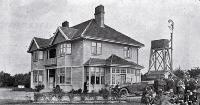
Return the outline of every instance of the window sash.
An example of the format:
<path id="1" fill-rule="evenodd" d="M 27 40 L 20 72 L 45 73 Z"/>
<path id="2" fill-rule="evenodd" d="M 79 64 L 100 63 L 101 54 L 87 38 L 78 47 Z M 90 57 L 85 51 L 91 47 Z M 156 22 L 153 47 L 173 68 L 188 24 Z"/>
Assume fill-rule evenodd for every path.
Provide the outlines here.
<path id="1" fill-rule="evenodd" d="M 120 69 L 118 67 L 116 70 L 116 73 L 120 73 Z"/>
<path id="2" fill-rule="evenodd" d="M 115 83 L 116 77 L 115 79 L 115 74 L 112 74 L 112 84 L 117 84 Z"/>
<path id="3" fill-rule="evenodd" d="M 97 43 L 97 54 L 101 54 L 102 52 L 102 44 L 101 43 Z"/>
<path id="4" fill-rule="evenodd" d="M 93 41 L 91 46 L 92 48 L 92 54 L 95 54 L 96 56 L 97 52 L 97 44 L 94 42 Z"/>
<path id="5" fill-rule="evenodd" d="M 135 75 L 138 75 L 136 76 L 140 75 L 140 70 L 135 70 Z"/>
<path id="6" fill-rule="evenodd" d="M 65 68 L 60 68 L 56 69 L 58 70 L 57 74 L 58 72 L 58 77 L 59 81 L 57 81 L 61 84 L 64 84 L 65 82 Z"/>
<path id="7" fill-rule="evenodd" d="M 98 42 L 92 42 L 91 48 L 93 50 L 91 52 L 93 53 L 91 54 L 98 55 L 102 54 L 102 43 Z"/>
<path id="8" fill-rule="evenodd" d="M 126 58 L 130 58 L 131 56 L 131 48 L 129 47 L 124 47 L 124 57 Z"/>
<path id="9" fill-rule="evenodd" d="M 105 83 L 105 79 L 104 76 L 105 78 L 104 73 L 104 69 L 100 67 L 90 67 L 89 71 L 90 69 L 90 84 L 104 84 Z"/>
<path id="10" fill-rule="evenodd" d="M 124 68 L 122 68 L 121 71 L 121 73 L 125 74 L 126 73 L 126 69 Z"/>
<path id="11" fill-rule="evenodd" d="M 133 69 L 130 70 L 131 74 L 135 74 L 135 70 Z"/>
<path id="12" fill-rule="evenodd" d="M 131 69 L 127 68 L 127 74 L 130 74 L 131 73 Z"/>
<path id="13" fill-rule="evenodd" d="M 44 56 L 43 51 L 38 51 L 38 59 L 41 60 L 43 59 L 43 54 Z"/>
<path id="14" fill-rule="evenodd" d="M 59 82 L 60 83 L 62 84 L 65 83 L 65 76 L 63 75 L 58 76 L 60 77 Z"/>
<path id="15" fill-rule="evenodd" d="M 44 76 L 43 73 L 45 71 L 38 70 L 34 70 L 33 73 L 33 82 L 36 83 L 42 83 L 43 81 Z"/>
<path id="16" fill-rule="evenodd" d="M 71 54 L 71 49 L 72 51 L 71 47 L 71 43 L 70 43 L 66 45 L 66 54 Z"/>
<path id="17" fill-rule="evenodd" d="M 38 51 L 34 51 L 33 54 L 33 61 L 38 61 Z"/>
<path id="18" fill-rule="evenodd" d="M 66 54 L 71 54 L 72 50 L 71 52 L 72 48 L 71 43 L 64 43 L 60 45 L 60 49 L 59 54 L 60 56 L 64 56 Z"/>
<path id="19" fill-rule="evenodd" d="M 67 67 L 66 70 L 66 74 L 65 72 L 66 76 L 66 78 L 65 81 L 66 79 L 65 83 L 67 84 L 71 84 L 71 67 Z"/>

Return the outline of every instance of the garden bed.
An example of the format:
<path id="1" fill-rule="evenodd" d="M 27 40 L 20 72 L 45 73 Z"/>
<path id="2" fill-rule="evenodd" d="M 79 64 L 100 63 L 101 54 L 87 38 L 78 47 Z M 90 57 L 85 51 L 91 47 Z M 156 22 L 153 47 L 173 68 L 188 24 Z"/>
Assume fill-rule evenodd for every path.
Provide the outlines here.
<path id="1" fill-rule="evenodd" d="M 112 96 L 105 97 L 99 94 L 93 93 L 81 94 L 65 93 L 54 94 L 53 92 L 49 92 L 47 93 L 35 93 L 34 96 L 34 103 L 118 103 L 120 102 L 125 103 L 126 101 L 126 99 L 116 98 L 118 97 Z"/>

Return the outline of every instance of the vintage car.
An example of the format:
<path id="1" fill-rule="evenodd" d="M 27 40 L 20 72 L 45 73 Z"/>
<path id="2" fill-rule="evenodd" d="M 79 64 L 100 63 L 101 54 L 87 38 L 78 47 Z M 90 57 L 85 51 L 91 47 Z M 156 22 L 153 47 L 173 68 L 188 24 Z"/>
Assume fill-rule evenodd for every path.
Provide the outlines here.
<path id="1" fill-rule="evenodd" d="M 155 82 L 151 81 L 142 81 L 144 82 L 129 84 L 124 84 L 119 86 L 119 92 L 121 96 L 121 97 L 134 96 L 139 96 L 140 94 L 140 97 L 147 86 L 153 86 L 153 83 Z"/>

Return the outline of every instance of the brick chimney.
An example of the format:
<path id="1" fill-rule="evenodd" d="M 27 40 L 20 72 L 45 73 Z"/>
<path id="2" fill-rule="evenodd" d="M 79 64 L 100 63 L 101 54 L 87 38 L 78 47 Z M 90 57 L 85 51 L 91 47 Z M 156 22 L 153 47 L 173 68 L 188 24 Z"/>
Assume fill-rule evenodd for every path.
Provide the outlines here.
<path id="1" fill-rule="evenodd" d="M 62 24 L 62 27 L 69 27 L 69 22 L 68 21 L 64 21 Z"/>
<path id="2" fill-rule="evenodd" d="M 104 10 L 104 6 L 102 5 L 100 5 L 96 7 L 95 10 L 95 15 L 94 13 L 95 17 L 95 20 L 100 27 L 104 27 L 104 12 L 105 14 Z"/>

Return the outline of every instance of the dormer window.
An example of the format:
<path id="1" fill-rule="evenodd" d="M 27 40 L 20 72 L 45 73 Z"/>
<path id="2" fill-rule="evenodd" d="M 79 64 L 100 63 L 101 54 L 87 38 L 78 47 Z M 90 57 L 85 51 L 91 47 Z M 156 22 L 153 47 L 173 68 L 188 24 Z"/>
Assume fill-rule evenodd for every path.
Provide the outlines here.
<path id="1" fill-rule="evenodd" d="M 131 48 L 129 47 L 124 47 L 124 57 L 127 58 L 131 58 Z"/>
<path id="2" fill-rule="evenodd" d="M 102 43 L 98 42 L 92 42 L 91 48 L 92 46 L 92 51 L 91 51 L 93 55 L 101 55 L 102 53 Z"/>
<path id="3" fill-rule="evenodd" d="M 59 52 L 60 56 L 64 56 L 66 54 L 71 54 L 71 43 L 64 43 L 60 45 L 60 47 Z"/>

